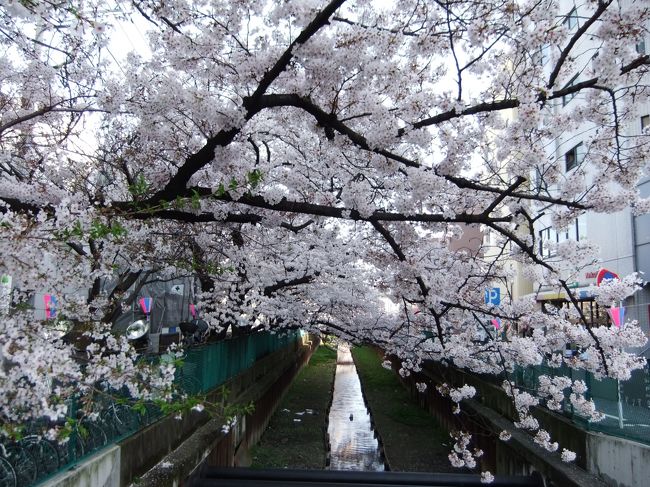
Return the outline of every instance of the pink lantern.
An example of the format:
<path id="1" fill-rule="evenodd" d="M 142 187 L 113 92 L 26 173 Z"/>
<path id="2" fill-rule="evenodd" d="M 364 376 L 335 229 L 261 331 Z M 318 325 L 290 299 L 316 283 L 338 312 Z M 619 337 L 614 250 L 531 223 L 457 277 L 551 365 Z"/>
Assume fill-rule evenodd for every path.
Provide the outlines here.
<path id="1" fill-rule="evenodd" d="M 611 307 L 608 311 L 614 325 L 619 329 L 624 322 L 625 308 L 621 306 L 619 307 Z"/>
<path id="2" fill-rule="evenodd" d="M 149 318 L 151 311 L 153 299 L 150 297 L 143 297 L 139 299 L 139 304 L 143 312 L 146 315 L 147 321 Z"/>
<path id="3" fill-rule="evenodd" d="M 45 308 L 46 318 L 51 319 L 56 317 L 57 300 L 55 296 L 50 294 L 46 294 L 42 297 L 44 297 Z"/>

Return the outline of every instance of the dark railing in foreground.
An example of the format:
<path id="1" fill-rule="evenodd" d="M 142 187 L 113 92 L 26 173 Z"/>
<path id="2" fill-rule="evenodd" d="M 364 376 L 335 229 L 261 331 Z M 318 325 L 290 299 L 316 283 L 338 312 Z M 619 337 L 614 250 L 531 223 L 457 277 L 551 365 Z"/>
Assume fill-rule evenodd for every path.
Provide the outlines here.
<path id="1" fill-rule="evenodd" d="M 454 473 L 431 473 L 356 471 L 318 470 L 266 469 L 235 468 L 206 468 L 201 479 L 195 482 L 196 487 L 239 487 L 256 486 L 279 487 L 302 486 L 307 485 L 311 487 L 324 486 L 402 486 L 479 487 L 485 485 L 481 480 L 481 476 L 476 474 Z M 530 476 L 522 477 L 506 476 L 495 476 L 493 483 L 488 485 L 499 487 L 541 487 L 545 485 L 543 479 L 536 473 Z"/>
<path id="2" fill-rule="evenodd" d="M 523 368 L 517 368 L 512 376 L 517 386 L 531 394 L 535 394 L 539 385 L 539 376 L 544 375 L 551 377 L 562 376 L 572 379 L 584 381 L 588 388 L 587 397 L 593 400 L 597 410 L 605 414 L 605 418 L 601 421 L 591 421 L 574 410 L 569 399 L 569 390 L 565 390 L 562 414 L 586 430 L 599 432 L 643 443 L 650 445 L 650 374 L 647 366 L 643 369 L 633 371 L 630 379 L 619 383 L 614 379 L 608 378 L 596 379 L 592 373 L 563 366 L 559 368 L 552 368 L 546 365 L 540 365 Z M 620 386 L 620 402 L 618 390 Z"/>
<path id="3" fill-rule="evenodd" d="M 86 419 L 76 422 L 77 414 L 75 403 L 70 407 L 68 421 L 57 425 L 67 424 L 72 429 L 67 442 L 59 443 L 45 439 L 41 434 L 48 424 L 37 422 L 25 426 L 25 434 L 21 440 L 13 442 L 3 441 L 0 445 L 0 487 L 29 487 L 71 467 L 101 449 L 136 433 L 164 416 L 159 407 L 152 403 L 145 403 L 141 408 L 134 408 L 127 401 L 107 401 L 96 408 L 100 413 L 94 421 Z M 188 350 L 182 366 L 177 370 L 176 381 L 187 394 L 196 394 L 211 391 L 248 368 L 264 356 L 288 346 L 300 338 L 300 332 L 295 331 L 282 334 L 259 333 L 199 346 Z"/>

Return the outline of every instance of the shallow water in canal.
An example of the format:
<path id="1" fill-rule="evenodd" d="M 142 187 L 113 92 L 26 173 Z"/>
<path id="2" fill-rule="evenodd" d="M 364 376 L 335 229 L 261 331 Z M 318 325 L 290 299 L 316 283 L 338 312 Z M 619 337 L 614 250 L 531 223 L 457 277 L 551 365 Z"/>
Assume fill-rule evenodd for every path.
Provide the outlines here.
<path id="1" fill-rule="evenodd" d="M 329 416 L 328 434 L 331 448 L 330 453 L 330 470 L 360 470 L 381 471 L 385 469 L 380 453 L 379 445 L 372 428 L 370 415 L 364 403 L 359 378 L 348 345 L 340 344 L 338 350 L 337 363 L 332 403 Z"/>

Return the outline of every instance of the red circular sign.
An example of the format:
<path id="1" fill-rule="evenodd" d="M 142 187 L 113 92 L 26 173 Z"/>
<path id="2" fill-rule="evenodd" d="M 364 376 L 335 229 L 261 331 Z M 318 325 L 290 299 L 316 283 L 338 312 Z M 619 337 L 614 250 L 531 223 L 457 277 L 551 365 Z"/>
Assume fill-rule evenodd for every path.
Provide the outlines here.
<path id="1" fill-rule="evenodd" d="M 617 274 L 606 269 L 602 269 L 598 272 L 597 277 L 597 286 L 599 286 L 603 280 L 610 279 L 619 279 L 619 277 Z"/>

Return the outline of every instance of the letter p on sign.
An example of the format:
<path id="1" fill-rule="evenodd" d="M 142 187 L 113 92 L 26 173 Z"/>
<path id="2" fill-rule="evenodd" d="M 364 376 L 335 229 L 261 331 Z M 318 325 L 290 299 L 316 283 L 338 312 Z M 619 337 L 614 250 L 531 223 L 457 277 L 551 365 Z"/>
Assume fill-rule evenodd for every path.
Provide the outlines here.
<path id="1" fill-rule="evenodd" d="M 494 288 L 489 288 L 485 290 L 485 304 L 493 306 L 500 306 L 500 288 L 496 287 Z"/>

